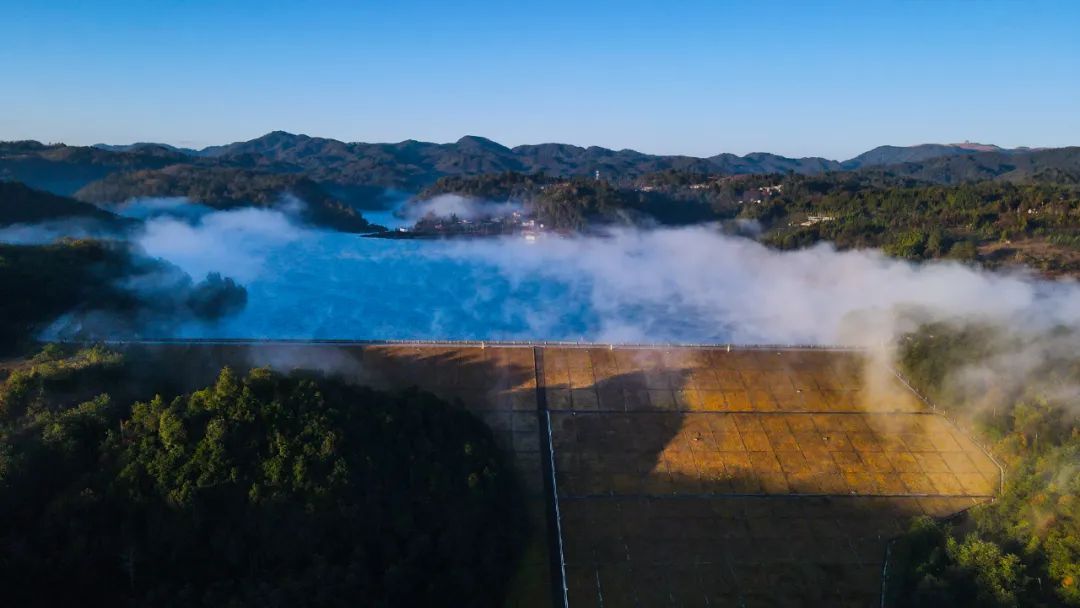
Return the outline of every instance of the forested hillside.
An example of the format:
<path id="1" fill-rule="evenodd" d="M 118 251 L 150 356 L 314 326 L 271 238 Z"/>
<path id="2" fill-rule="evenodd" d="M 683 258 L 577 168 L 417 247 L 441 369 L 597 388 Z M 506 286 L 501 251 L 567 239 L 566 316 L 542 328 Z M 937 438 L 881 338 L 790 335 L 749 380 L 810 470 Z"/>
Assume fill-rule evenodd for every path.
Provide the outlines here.
<path id="1" fill-rule="evenodd" d="M 182 197 L 218 209 L 230 209 L 248 206 L 267 207 L 283 204 L 283 197 L 291 195 L 303 202 L 301 216 L 316 225 L 348 232 L 369 232 L 379 229 L 364 219 L 361 212 L 327 194 L 319 185 L 302 176 L 291 174 L 276 174 L 231 168 L 211 168 L 186 165 L 173 165 L 159 170 L 147 170 L 115 174 L 82 187 L 74 196 L 80 200 L 103 205 L 122 202 L 139 197 Z"/>
<path id="2" fill-rule="evenodd" d="M 229 279 L 213 274 L 198 282 L 164 261 L 147 258 L 123 243 L 89 240 L 63 240 L 47 245 L 14 245 L 0 243 L 0 283 L 6 295 L 0 299 L 0 354 L 18 348 L 60 315 L 69 314 L 75 316 L 65 330 L 71 337 L 136 335 L 150 328 L 159 328 L 191 318 L 213 319 L 238 310 L 246 304 L 246 290 Z"/>
<path id="3" fill-rule="evenodd" d="M 275 131 L 254 139 L 196 150 L 151 143 L 84 147 L 32 142 L 0 142 L 0 179 L 20 180 L 34 187 L 69 196 L 88 183 L 111 175 L 180 164 L 202 167 L 245 169 L 278 174 L 301 174 L 334 193 L 377 187 L 416 192 L 447 176 L 470 176 L 511 171 L 568 178 L 594 176 L 598 171 L 603 179 L 624 186 L 652 172 L 677 171 L 719 175 L 784 174 L 814 175 L 849 170 L 884 168 L 892 174 L 948 182 L 1004 176 L 1011 179 L 1048 171 L 1077 171 L 1080 160 L 1073 149 L 1048 150 L 1008 149 L 976 144 L 927 144 L 912 146 L 881 146 L 843 162 L 818 157 L 792 158 L 760 151 L 742 155 L 720 153 L 707 157 L 649 154 L 631 150 L 553 143 L 522 145 L 511 148 L 482 137 L 468 135 L 448 144 L 409 140 L 393 143 L 344 142 L 334 139 Z"/>
<path id="4" fill-rule="evenodd" d="M 1045 183 L 1034 179 L 1017 183 L 999 180 L 943 185 L 877 172 L 850 172 L 815 176 L 781 175 L 722 176 L 681 171 L 667 171 L 645 175 L 626 186 L 588 178 L 568 179 L 517 173 L 442 178 L 419 195 L 420 200 L 447 193 L 491 201 L 521 201 L 554 229 L 582 230 L 604 224 L 677 225 L 736 220 L 765 244 L 781 249 L 797 249 L 828 241 L 841 249 L 880 248 L 890 255 L 910 260 L 955 259 L 995 267 L 1021 264 L 1052 275 L 1080 273 L 1080 187 L 1069 183 Z"/>
<path id="5" fill-rule="evenodd" d="M 61 144 L 45 145 L 35 141 L 17 141 L 13 142 L 0 142 L 0 180 L 19 181 L 39 190 L 43 190 L 60 195 L 69 196 L 86 184 L 114 173 L 151 168 L 158 168 L 189 159 L 185 155 L 158 147 L 154 147 L 135 151 L 114 152 L 91 147 L 69 146 Z"/>
<path id="6" fill-rule="evenodd" d="M 286 377 L 258 368 L 244 377 L 224 368 L 212 386 L 181 396 L 155 395 L 153 385 L 138 384 L 154 372 L 99 348 L 70 353 L 53 346 L 13 373 L 0 386 L 0 572 L 0 604 L 7 606 L 498 606 L 520 554 L 526 526 L 516 482 L 488 427 L 462 410 L 420 391 L 385 393 L 313 377 Z M 145 396 L 132 404 L 130 394 L 137 385 Z"/>
<path id="7" fill-rule="evenodd" d="M 867 173 L 875 173 L 945 184 L 954 184 L 987 180 L 1019 182 L 1029 181 L 1076 184 L 1080 182 L 1080 146 L 1053 149 L 1012 152 L 1003 150 L 943 156 L 915 162 L 908 162 L 866 170 Z"/>
<path id="8" fill-rule="evenodd" d="M 968 516 L 950 524 L 920 519 L 896 547 L 890 605 L 920 607 L 1025 607 L 1080 606 L 1080 392 L 1080 355 L 1072 348 L 1077 338 L 1063 329 L 1031 334 L 974 324 L 957 326 L 940 323 L 922 327 L 902 340 L 900 364 L 911 380 L 948 413 L 973 427 L 1007 469 L 1004 494 L 991 503 L 973 508 Z"/>
<path id="9" fill-rule="evenodd" d="M 786 159 L 767 154 L 719 155 L 705 159 L 549 144 L 509 148 L 480 137 L 466 137 L 450 145 L 410 141 L 393 144 L 362 144 L 276 132 L 253 140 L 195 151 L 148 144 L 107 149 L 20 142 L 0 143 L 0 174 L 23 176 L 35 185 L 48 176 L 69 185 L 78 181 L 77 198 L 105 207 L 139 196 L 182 196 L 218 209 L 277 206 L 291 195 L 303 202 L 301 218 L 316 226 L 351 232 L 379 231 L 364 218 L 362 209 L 377 209 L 389 200 L 383 188 L 403 188 L 421 200 L 448 193 L 494 202 L 519 201 L 549 229 L 590 232 L 610 225 L 673 226 L 713 222 L 783 250 L 829 242 L 842 249 L 879 248 L 889 255 L 911 260 L 956 259 L 990 267 L 1025 266 L 1049 275 L 1080 275 L 1080 148 L 1010 150 L 975 144 L 881 147 L 843 163 L 821 159 Z M 25 223 L 74 216 L 121 222 L 90 206 L 4 182 L 0 186 L 0 223 Z"/>
<path id="10" fill-rule="evenodd" d="M 783 192 L 742 209 L 740 216 L 760 220 L 766 228 L 764 242 L 783 249 L 799 248 L 828 240 L 841 248 L 879 247 L 892 256 L 915 260 L 945 258 L 978 261 L 986 265 L 1023 264 L 1052 274 L 1080 273 L 1080 189 L 1069 185 L 988 181 L 948 186 L 884 179 L 878 185 L 863 176 L 840 174 L 813 178 L 787 178 L 782 182 Z"/>
<path id="11" fill-rule="evenodd" d="M 587 231 L 607 225 L 653 224 L 672 225 L 685 225 L 718 219 L 716 210 L 693 199 L 682 200 L 664 193 L 643 191 L 639 189 L 619 187 L 608 181 L 589 178 L 555 178 L 542 174 L 507 173 L 465 177 L 460 176 L 442 178 L 417 196 L 415 201 L 420 202 L 442 194 L 453 194 L 488 201 L 511 201 L 524 204 L 528 212 L 534 214 L 540 222 L 553 229 L 571 231 Z"/>
<path id="12" fill-rule="evenodd" d="M 129 222 L 91 204 L 33 189 L 19 182 L 0 181 L 0 227 L 13 224 L 28 224 L 59 220 L 88 220 L 100 223 L 106 227 L 119 227 Z"/>

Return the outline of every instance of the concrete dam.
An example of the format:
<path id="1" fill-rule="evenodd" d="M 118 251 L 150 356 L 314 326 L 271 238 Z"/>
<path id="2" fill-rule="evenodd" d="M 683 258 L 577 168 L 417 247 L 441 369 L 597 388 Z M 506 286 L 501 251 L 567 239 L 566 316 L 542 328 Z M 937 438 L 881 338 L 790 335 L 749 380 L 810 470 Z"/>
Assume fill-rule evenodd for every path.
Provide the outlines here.
<path id="1" fill-rule="evenodd" d="M 267 365 L 280 370 L 315 369 L 381 388 L 419 387 L 456 402 L 485 421 L 512 459 L 533 504 L 536 546 L 526 557 L 523 589 L 510 605 L 591 607 L 650 606 L 880 606 L 888 541 L 902 532 L 915 515 L 946 517 L 993 498 L 999 490 L 1001 469 L 967 434 L 924 402 L 898 375 L 863 352 L 841 348 L 721 347 L 324 342 L 164 341 L 109 345 L 141 357 L 165 355 L 178 372 L 208 379 L 225 363 L 239 369 Z"/>

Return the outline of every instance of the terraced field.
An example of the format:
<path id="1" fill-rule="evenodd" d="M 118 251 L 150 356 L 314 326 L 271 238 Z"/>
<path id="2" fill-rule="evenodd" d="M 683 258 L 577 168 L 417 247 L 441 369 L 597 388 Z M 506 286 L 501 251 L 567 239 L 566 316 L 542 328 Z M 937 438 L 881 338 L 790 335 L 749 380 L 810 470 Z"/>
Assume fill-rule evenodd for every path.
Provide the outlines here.
<path id="1" fill-rule="evenodd" d="M 836 350 L 340 344 L 223 344 L 191 343 L 132 347 L 166 350 L 210 368 L 222 364 L 324 369 L 367 383 L 389 387 L 415 385 L 455 400 L 484 419 L 513 458 L 533 502 L 537 540 L 520 574 L 511 606 L 878 606 L 885 546 L 917 514 L 947 516 L 990 498 L 998 488 L 1000 469 L 948 420 L 931 412 L 895 375 L 856 352 Z"/>

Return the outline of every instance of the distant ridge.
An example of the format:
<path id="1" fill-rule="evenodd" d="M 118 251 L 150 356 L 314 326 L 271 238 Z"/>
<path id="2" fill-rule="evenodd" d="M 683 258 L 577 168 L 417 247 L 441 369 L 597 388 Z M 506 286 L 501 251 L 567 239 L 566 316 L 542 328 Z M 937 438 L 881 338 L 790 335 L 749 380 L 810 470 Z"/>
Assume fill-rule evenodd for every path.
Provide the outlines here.
<path id="1" fill-rule="evenodd" d="M 882 145 L 844 161 L 815 157 L 792 158 L 765 152 L 750 153 L 743 156 L 723 152 L 707 158 L 678 155 L 653 155 L 629 149 L 614 150 L 596 146 L 583 147 L 570 144 L 548 143 L 522 145 L 510 148 L 482 136 L 467 135 L 452 143 L 443 144 L 410 140 L 394 143 L 345 142 L 340 140 L 291 133 L 278 130 L 250 140 L 212 146 L 201 149 L 181 148 L 166 144 L 143 142 L 125 145 L 94 144 L 96 148 L 120 152 L 146 151 L 158 148 L 199 157 L 226 157 L 252 154 L 269 155 L 287 154 L 292 155 L 339 153 L 345 155 L 367 149 L 419 149 L 456 147 L 462 151 L 500 156 L 522 156 L 551 161 L 556 160 L 580 162 L 583 157 L 620 155 L 651 158 L 702 160 L 738 171 L 757 168 L 761 165 L 781 167 L 808 173 L 924 161 L 940 157 L 987 152 L 1022 153 L 1047 149 L 1023 147 L 1008 149 L 995 145 L 967 141 L 947 144 L 929 143 L 906 146 Z"/>
<path id="2" fill-rule="evenodd" d="M 273 131 L 257 138 L 197 150 L 149 142 L 122 145 L 70 146 L 29 141 L 0 143 L 0 179 L 17 180 L 40 189 L 69 196 L 93 182 L 115 174 L 158 169 L 178 165 L 304 176 L 322 186 L 330 195 L 351 201 L 386 188 L 417 192 L 444 176 L 489 174 L 506 172 L 541 173 L 556 177 L 600 175 L 605 180 L 628 183 L 648 174 L 670 170 L 715 175 L 767 174 L 792 173 L 806 175 L 840 171 L 887 170 L 890 174 L 943 183 L 969 179 L 1020 179 L 1048 171 L 1069 173 L 1080 172 L 1075 155 L 1064 149 L 1006 149 L 982 143 L 924 144 L 913 146 L 880 146 L 843 162 L 819 157 L 791 158 L 763 152 L 740 155 L 724 153 L 705 158 L 676 155 L 652 155 L 628 149 L 619 150 L 554 143 L 522 145 L 511 148 L 484 137 L 469 134 L 450 144 L 407 140 L 395 143 L 344 142 L 336 139 Z"/>
<path id="3" fill-rule="evenodd" d="M 153 151 L 156 149 L 188 155 L 195 156 L 200 154 L 199 150 L 188 148 L 183 148 L 161 143 L 142 142 L 125 145 L 111 145 L 102 143 L 94 144 L 92 147 L 112 152 L 142 152 Z"/>

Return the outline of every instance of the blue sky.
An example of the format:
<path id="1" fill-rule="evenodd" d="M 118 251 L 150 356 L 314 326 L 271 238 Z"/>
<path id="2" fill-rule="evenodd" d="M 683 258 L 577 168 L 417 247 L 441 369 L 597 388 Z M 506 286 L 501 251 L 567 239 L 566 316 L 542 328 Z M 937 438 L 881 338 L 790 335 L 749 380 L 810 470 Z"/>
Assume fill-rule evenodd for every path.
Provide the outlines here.
<path id="1" fill-rule="evenodd" d="M 353 141 L 454 140 L 465 134 L 483 135 L 508 145 L 554 141 L 673 154 L 705 155 L 759 151 L 847 158 L 876 145 L 972 140 L 1008 146 L 1080 146 L 1080 1 L 745 2 L 529 2 L 301 1 L 281 2 L 0 0 L 0 139 L 33 139 L 74 143 L 157 141 L 197 147 L 251 138 L 276 129 Z"/>

